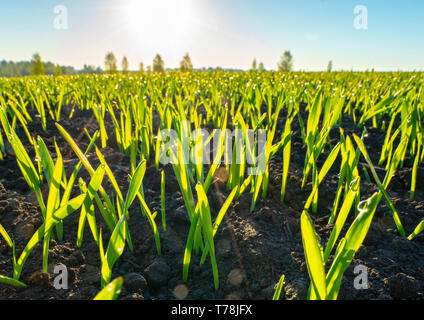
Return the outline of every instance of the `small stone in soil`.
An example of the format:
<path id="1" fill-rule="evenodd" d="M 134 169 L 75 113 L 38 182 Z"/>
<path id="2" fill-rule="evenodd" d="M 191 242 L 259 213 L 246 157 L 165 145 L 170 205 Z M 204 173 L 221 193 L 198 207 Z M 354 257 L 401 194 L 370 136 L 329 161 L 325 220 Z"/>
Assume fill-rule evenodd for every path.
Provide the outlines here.
<path id="1" fill-rule="evenodd" d="M 31 274 L 31 275 L 28 279 L 28 283 L 30 286 L 39 287 L 48 287 L 51 285 L 50 282 L 50 276 L 48 273 L 41 271 L 43 270 L 39 270 Z"/>
<path id="2" fill-rule="evenodd" d="M 416 248 L 416 244 L 407 239 L 408 238 L 395 237 L 392 241 L 392 247 L 400 251 L 408 251 L 412 250 Z"/>
<path id="3" fill-rule="evenodd" d="M 145 269 L 144 272 L 146 279 L 150 287 L 156 289 L 166 285 L 170 275 L 170 268 L 167 263 L 163 260 L 159 258 L 155 260 L 152 264 Z"/>
<path id="4" fill-rule="evenodd" d="M 138 292 L 140 291 L 144 293 L 148 288 L 147 282 L 146 280 L 141 274 L 137 273 L 129 273 L 124 276 L 124 285 L 126 289 L 130 292 Z"/>
<path id="5" fill-rule="evenodd" d="M 84 263 L 85 259 L 85 257 L 83 253 L 81 251 L 77 250 L 76 250 L 69 256 L 68 261 L 69 265 L 75 267 L 80 265 Z"/>
<path id="6" fill-rule="evenodd" d="M 0 203 L 0 213 L 2 213 L 8 205 L 10 203 L 6 200 L 1 200 Z"/>
<path id="7" fill-rule="evenodd" d="M 179 284 L 174 288 L 173 293 L 176 299 L 177 299 L 181 300 L 186 298 L 189 292 L 189 291 L 188 287 L 184 284 Z"/>
<path id="8" fill-rule="evenodd" d="M 29 239 L 33 236 L 35 229 L 34 225 L 29 223 L 27 224 L 19 224 L 17 227 L 17 231 L 20 237 L 21 236 L 23 238 L 28 240 Z"/>
<path id="9" fill-rule="evenodd" d="M 407 299 L 412 298 L 417 295 L 417 293 L 419 286 L 416 279 L 403 273 L 399 273 L 387 279 L 390 295 L 395 299 Z"/>
<path id="10" fill-rule="evenodd" d="M 91 284 L 98 284 L 100 281 L 100 272 L 99 268 L 96 267 L 91 265 L 86 265 L 85 270 L 82 274 L 84 278 L 84 280 Z"/>
<path id="11" fill-rule="evenodd" d="M 234 269 L 229 273 L 228 277 L 228 281 L 234 286 L 238 286 L 243 282 L 244 278 L 244 273 L 239 269 Z"/>

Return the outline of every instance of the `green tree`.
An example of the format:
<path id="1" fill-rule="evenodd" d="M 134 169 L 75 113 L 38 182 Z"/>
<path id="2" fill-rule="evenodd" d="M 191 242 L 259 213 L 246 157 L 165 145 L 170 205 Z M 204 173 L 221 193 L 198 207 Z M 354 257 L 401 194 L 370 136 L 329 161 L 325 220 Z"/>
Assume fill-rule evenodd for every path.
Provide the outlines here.
<path id="1" fill-rule="evenodd" d="M 327 72 L 332 72 L 333 64 L 331 60 L 330 60 L 327 66 Z"/>
<path id="2" fill-rule="evenodd" d="M 252 63 L 251 71 L 257 71 L 257 62 L 256 58 L 255 58 Z"/>
<path id="3" fill-rule="evenodd" d="M 139 67 L 139 71 L 140 73 L 144 73 L 145 72 L 144 63 L 142 62 L 140 62 Z"/>
<path id="4" fill-rule="evenodd" d="M 165 65 L 164 61 L 160 55 L 158 54 L 157 54 L 154 59 L 153 62 L 153 72 L 158 72 L 160 73 L 165 72 Z"/>
<path id="5" fill-rule="evenodd" d="M 78 73 L 83 74 L 102 74 L 103 72 L 103 70 L 99 67 L 96 68 L 95 66 L 91 65 L 84 64 L 83 69 Z"/>
<path id="6" fill-rule="evenodd" d="M 121 64 L 123 74 L 124 73 L 128 73 L 129 71 L 129 64 L 128 60 L 126 56 L 124 56 Z"/>
<path id="7" fill-rule="evenodd" d="M 280 72 L 281 71 L 288 72 L 293 70 L 293 57 L 290 51 L 285 51 L 283 55 L 282 55 L 278 64 L 278 68 Z"/>
<path id="8" fill-rule="evenodd" d="M 260 72 L 266 71 L 265 70 L 264 63 L 262 62 L 260 62 L 258 66 L 258 69 L 256 69 Z"/>
<path id="9" fill-rule="evenodd" d="M 55 68 L 54 72 L 56 76 L 60 76 L 63 75 L 63 71 L 61 66 L 60 65 L 56 65 Z"/>
<path id="10" fill-rule="evenodd" d="M 31 74 L 35 76 L 41 75 L 45 75 L 45 69 L 44 64 L 39 53 L 35 53 L 32 57 L 30 71 L 31 69 Z"/>
<path id="11" fill-rule="evenodd" d="M 181 62 L 180 63 L 180 71 L 183 72 L 189 72 L 193 70 L 193 65 L 190 57 L 188 53 L 186 53 L 183 58 Z"/>
<path id="12" fill-rule="evenodd" d="M 116 73 L 118 69 L 117 66 L 117 60 L 115 56 L 112 52 L 110 52 L 106 54 L 105 61 L 105 69 L 106 73 Z"/>

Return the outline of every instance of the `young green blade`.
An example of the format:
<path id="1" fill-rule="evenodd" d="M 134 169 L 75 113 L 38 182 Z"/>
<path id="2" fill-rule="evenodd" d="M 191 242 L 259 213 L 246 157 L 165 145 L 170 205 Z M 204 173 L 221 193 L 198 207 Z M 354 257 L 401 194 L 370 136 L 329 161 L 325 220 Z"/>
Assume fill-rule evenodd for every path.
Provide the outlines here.
<path id="1" fill-rule="evenodd" d="M 208 193 L 209 188 L 212 182 L 216 172 L 219 167 L 220 163 L 221 160 L 224 154 L 225 148 L 224 149 L 225 135 L 226 131 L 224 130 L 219 132 L 218 141 L 219 141 L 215 158 L 214 158 L 207 176 L 205 180 L 204 187 L 205 192 Z M 214 130 L 213 135 L 215 135 L 215 131 Z"/>
<path id="2" fill-rule="evenodd" d="M 26 284 L 15 279 L 10 278 L 5 276 L 0 275 L 0 283 L 7 284 L 5 285 L 10 285 L 16 287 L 21 287 L 26 288 L 27 286 Z"/>
<path id="3" fill-rule="evenodd" d="M 50 226 L 50 230 L 45 228 L 45 222 L 40 227 L 34 234 L 27 244 L 20 257 L 14 267 L 14 279 L 19 280 L 23 266 L 32 250 L 37 244 L 37 243 L 43 239 L 45 233 L 49 233 L 54 225 L 52 223 Z M 80 208 L 86 196 L 85 195 L 81 195 L 71 200 L 65 205 L 61 207 L 55 212 L 53 214 L 53 219 L 56 224 L 63 220 L 68 216 Z"/>
<path id="4" fill-rule="evenodd" d="M 314 226 L 313 225 L 311 219 L 306 211 L 303 211 L 301 218 L 301 227 L 302 239 L 308 271 L 311 281 L 313 287 L 313 291 L 315 295 L 318 300 L 325 300 L 327 296 L 327 290 L 326 286 L 324 264 L 321 247 L 320 247 Z"/>
<path id="5" fill-rule="evenodd" d="M 153 231 L 154 236 L 158 255 L 161 255 L 161 248 L 159 232 L 154 218 L 156 215 L 156 213 L 152 214 L 140 192 L 137 194 L 141 205 L 141 207 L 143 212 L 147 218 L 150 225 Z"/>
<path id="6" fill-rule="evenodd" d="M 166 230 L 166 221 L 165 202 L 165 172 L 163 171 L 161 171 L 161 209 L 162 225 L 165 232 Z"/>
<path id="7" fill-rule="evenodd" d="M 420 157 L 421 149 L 422 144 L 421 139 L 418 139 L 418 145 L 413 166 L 411 181 L 410 198 L 410 200 L 413 200 L 415 195 L 416 187 L 417 175 Z"/>
<path id="8" fill-rule="evenodd" d="M 139 192 L 146 169 L 146 160 L 143 160 L 138 166 L 131 180 L 130 184 L 126 198 L 124 207 L 125 213 L 127 213 L 129 208 L 137 195 L 138 191 Z"/>
<path id="9" fill-rule="evenodd" d="M 9 246 L 11 248 L 13 248 L 13 242 L 8 234 L 2 225 L 0 223 L 0 235 L 4 238 L 6 242 Z"/>
<path id="10" fill-rule="evenodd" d="M 213 237 L 215 237 L 217 231 L 228 209 L 239 190 L 239 189 L 238 185 L 230 194 L 222 206 L 213 225 L 212 230 L 213 228 Z M 200 264 L 201 265 L 203 264 L 209 251 L 208 247 L 207 246 L 203 252 Z"/>
<path id="11" fill-rule="evenodd" d="M 99 247 L 98 245 L 100 255 L 101 265 L 107 264 L 107 260 L 105 256 L 104 247 L 102 237 L 102 229 L 100 229 L 99 232 Z"/>
<path id="12" fill-rule="evenodd" d="M 121 288 L 123 284 L 123 279 L 124 278 L 120 277 L 110 283 L 99 292 L 93 300 L 116 300 L 119 296 Z"/>
<path id="13" fill-rule="evenodd" d="M 327 275 L 326 280 L 328 291 L 328 299 L 335 300 L 338 294 L 343 274 L 350 264 L 355 254 L 363 242 L 367 234 L 375 213 L 377 207 L 382 197 L 381 192 L 375 194 L 367 200 L 362 202 L 358 209 L 360 212 L 347 232 L 343 242 L 342 240 L 336 252 L 336 256 L 332 265 Z"/>
<path id="14" fill-rule="evenodd" d="M 69 199 L 77 177 L 82 167 L 82 163 L 80 160 L 79 162 L 73 171 L 67 183 L 62 199 L 61 206 L 65 205 L 68 201 Z M 84 155 L 88 154 L 93 146 L 95 145 L 95 141 L 99 138 L 99 134 L 97 130 L 96 132 L 91 139 L 91 137 L 89 137 L 90 141 L 90 143 L 85 152 Z"/>
<path id="15" fill-rule="evenodd" d="M 41 194 L 40 187 L 41 180 L 29 156 L 21 142 L 12 127 L 10 128 L 7 118 L 3 110 L 0 110 L 0 119 L 8 140 L 14 150 L 17 162 L 22 174 L 30 189 L 34 191 L 36 195 L 43 217 L 45 217 L 45 212 L 46 208 Z"/>
<path id="16" fill-rule="evenodd" d="M 213 236 L 212 224 L 210 211 L 209 207 L 209 203 L 205 192 L 203 187 L 201 184 L 197 184 L 196 189 L 198 197 L 199 204 L 200 220 L 202 226 L 202 230 L 205 238 L 206 243 L 209 249 L 209 253 L 211 260 L 212 267 L 214 280 L 215 290 L 218 290 L 219 286 L 218 269 L 215 254 L 215 250 Z"/>
<path id="17" fill-rule="evenodd" d="M 279 281 L 276 289 L 272 300 L 276 301 L 280 300 L 280 297 L 283 286 L 284 285 L 285 275 L 282 275 Z"/>
<path id="18" fill-rule="evenodd" d="M 10 134 L 11 133 L 10 129 L 10 125 L 7 119 L 7 113 L 6 111 L 0 103 L 0 121 L 3 127 L 4 131 L 6 135 L 6 136 Z M 0 97 L 1 99 L 1 95 Z"/>
<path id="19" fill-rule="evenodd" d="M 127 230 L 126 231 L 127 226 L 126 215 L 123 213 L 121 219 L 118 221 L 109 241 L 109 242 L 105 257 L 105 263 L 102 263 L 101 274 L 101 284 L 103 288 L 109 283 L 112 273 L 112 269 L 115 263 L 122 254 L 124 250 L 125 246 Z"/>
<path id="20" fill-rule="evenodd" d="M 80 187 L 83 194 L 87 194 L 86 198 L 82 207 L 79 223 L 78 229 L 77 240 L 77 246 L 81 247 L 82 243 L 84 224 L 85 226 L 85 220 L 87 219 L 95 241 L 98 243 L 98 235 L 95 217 L 94 214 L 94 209 L 93 200 L 97 192 L 100 187 L 104 177 L 105 173 L 105 167 L 102 165 L 100 165 L 93 176 L 88 187 L 87 188 L 81 178 L 80 183 Z"/>
<path id="21" fill-rule="evenodd" d="M 97 195 L 96 198 L 96 203 L 98 204 L 101 211 L 106 221 L 108 221 L 108 226 L 115 226 L 116 222 L 116 216 L 115 209 L 110 198 L 105 191 L 101 185 L 99 191 L 101 195 L 105 201 L 105 205 L 103 205 Z M 63 127 L 56 123 L 55 125 L 61 134 L 71 147 L 85 168 L 92 177 L 95 172 L 93 168 L 86 157 L 82 152 L 71 136 L 69 135 Z"/>
<path id="22" fill-rule="evenodd" d="M 183 281 L 187 283 L 188 277 L 189 267 L 191 259 L 191 255 L 193 250 L 194 242 L 194 237 L 196 229 L 200 215 L 199 208 L 199 204 L 198 204 L 195 209 L 193 215 L 186 244 L 183 261 Z"/>
<path id="23" fill-rule="evenodd" d="M 254 177 L 253 176 L 254 186 L 254 190 L 251 203 L 250 212 L 253 212 L 255 208 L 257 199 L 259 194 L 264 176 L 262 175 L 258 175 Z"/>
<path id="24" fill-rule="evenodd" d="M 60 186 L 63 174 L 63 166 L 62 155 L 58 152 L 58 157 L 56 161 L 50 184 L 49 194 L 47 204 L 45 222 L 45 229 L 43 248 L 43 271 L 47 273 L 48 263 L 48 255 L 50 236 L 50 230 L 54 223 L 53 216 L 53 212 L 57 210 L 60 205 Z"/>
<path id="25" fill-rule="evenodd" d="M 420 222 L 417 226 L 412 234 L 408 236 L 408 240 L 412 240 L 414 238 L 419 234 L 424 231 L 424 220 Z"/>
<path id="26" fill-rule="evenodd" d="M 236 199 L 237 199 L 244 193 L 247 188 L 251 183 L 252 179 L 252 175 L 248 176 L 248 178 L 244 181 L 239 189 L 238 193 L 236 195 Z"/>
<path id="27" fill-rule="evenodd" d="M 0 161 L 3 161 L 4 159 L 4 155 L 6 151 L 5 148 L 4 140 L 3 139 L 2 132 L 0 129 Z"/>
<path id="28" fill-rule="evenodd" d="M 334 226 L 327 244 L 324 254 L 324 261 L 327 261 L 342 230 L 349 213 L 351 209 L 357 194 L 359 186 L 359 178 L 353 181 L 346 196 L 337 218 L 336 222 Z"/>
<path id="29" fill-rule="evenodd" d="M 316 164 L 316 155 L 314 154 L 312 155 L 313 161 L 312 165 L 313 173 L 313 192 L 314 196 L 312 204 L 312 212 L 317 214 L 318 206 L 318 192 L 319 186 L 333 165 L 339 153 L 340 149 L 340 143 L 335 146 L 331 152 L 323 165 L 319 174 L 318 175 L 318 170 Z"/>
<path id="30" fill-rule="evenodd" d="M 89 173 L 90 175 L 94 175 L 94 170 L 86 157 L 82 152 L 73 139 L 65 129 L 57 123 L 55 124 L 58 130 L 71 147 L 86 169 Z"/>
<path id="31" fill-rule="evenodd" d="M 54 165 L 53 161 L 47 148 L 44 142 L 41 137 L 37 138 L 38 147 L 41 159 L 43 170 L 44 168 L 44 173 L 49 184 L 51 183 L 53 177 Z"/>
<path id="32" fill-rule="evenodd" d="M 77 247 L 81 248 L 83 237 L 84 229 L 87 218 L 87 211 L 89 211 L 91 206 L 89 203 L 89 200 L 87 196 L 81 209 L 77 232 Z M 80 179 L 79 184 L 80 185 L 80 189 L 82 194 L 86 194 L 87 193 L 87 189 L 85 184 L 81 177 Z"/>
<path id="33" fill-rule="evenodd" d="M 332 167 L 339 153 L 341 146 L 339 142 L 333 149 L 326 160 L 319 174 L 318 181 L 318 185 L 321 184 L 321 183 L 329 171 Z"/>
<path id="34" fill-rule="evenodd" d="M 100 163 L 104 166 L 106 173 L 116 193 L 120 200 L 124 200 L 120 189 L 116 180 L 111 170 L 104 157 L 98 148 L 96 146 L 96 154 L 99 159 Z"/>
<path id="35" fill-rule="evenodd" d="M 283 167 L 282 182 L 280 198 L 281 202 L 284 202 L 286 186 L 287 184 L 287 180 L 289 171 L 291 156 L 291 139 L 292 135 L 290 131 L 291 129 L 291 122 L 287 121 L 286 124 L 285 132 L 284 133 L 285 137 L 290 137 L 288 142 L 287 143 L 284 147 L 283 152 Z"/>
<path id="36" fill-rule="evenodd" d="M 399 159 L 396 156 L 396 152 L 393 159 L 388 172 L 387 172 L 385 180 L 382 184 L 377 174 L 370 158 L 363 142 L 359 137 L 354 134 L 354 138 L 356 142 L 368 164 L 371 170 L 373 176 L 388 206 L 392 213 L 393 218 L 399 232 L 402 237 L 406 236 L 403 226 L 397 213 L 385 189 L 387 186 L 390 180 L 393 175 L 398 163 L 399 163 Z"/>

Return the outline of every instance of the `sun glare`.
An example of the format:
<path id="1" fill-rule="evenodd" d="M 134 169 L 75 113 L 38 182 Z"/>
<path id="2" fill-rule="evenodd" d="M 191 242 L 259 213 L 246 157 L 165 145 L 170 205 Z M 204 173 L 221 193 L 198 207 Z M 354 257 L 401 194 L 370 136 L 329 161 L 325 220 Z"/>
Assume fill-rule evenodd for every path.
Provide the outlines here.
<path id="1" fill-rule="evenodd" d="M 189 36 L 190 30 L 192 26 L 193 11 L 192 0 L 127 0 L 125 6 L 124 22 L 128 25 L 132 32 L 136 34 L 138 38 L 144 42 L 144 45 L 163 47 L 164 43 L 170 44 L 178 42 L 185 37 Z"/>

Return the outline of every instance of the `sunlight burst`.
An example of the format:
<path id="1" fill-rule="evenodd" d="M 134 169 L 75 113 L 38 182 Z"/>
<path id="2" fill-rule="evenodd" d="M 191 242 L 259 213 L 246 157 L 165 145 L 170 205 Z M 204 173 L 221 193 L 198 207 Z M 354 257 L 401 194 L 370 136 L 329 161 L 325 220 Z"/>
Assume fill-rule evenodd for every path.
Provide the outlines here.
<path id="1" fill-rule="evenodd" d="M 192 0 L 128 0 L 124 7 L 124 15 L 125 23 L 129 25 L 130 29 L 135 33 L 139 39 L 144 41 L 146 45 L 162 47 L 164 43 L 171 44 L 175 44 L 188 36 L 192 27 L 193 15 L 193 9 Z"/>

